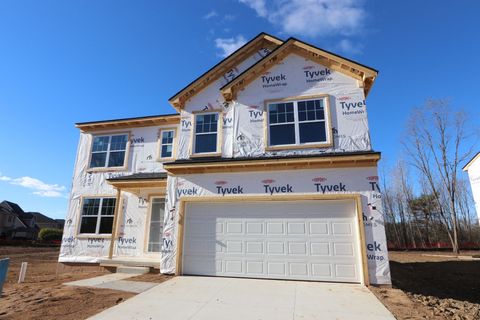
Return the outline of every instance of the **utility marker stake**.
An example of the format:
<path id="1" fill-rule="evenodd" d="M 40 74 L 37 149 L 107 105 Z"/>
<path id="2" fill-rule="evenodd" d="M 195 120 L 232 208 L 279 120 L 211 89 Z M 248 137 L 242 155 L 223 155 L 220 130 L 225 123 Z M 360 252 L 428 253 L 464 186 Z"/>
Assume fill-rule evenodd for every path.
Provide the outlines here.
<path id="1" fill-rule="evenodd" d="M 19 276 L 18 283 L 23 283 L 25 278 L 27 267 L 28 263 L 26 262 L 22 262 Z"/>

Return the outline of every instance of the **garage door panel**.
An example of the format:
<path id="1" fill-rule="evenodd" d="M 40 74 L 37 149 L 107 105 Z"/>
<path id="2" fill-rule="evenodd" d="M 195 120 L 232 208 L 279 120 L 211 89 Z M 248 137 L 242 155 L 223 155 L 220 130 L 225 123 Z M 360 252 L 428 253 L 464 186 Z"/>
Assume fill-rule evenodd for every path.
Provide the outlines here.
<path id="1" fill-rule="evenodd" d="M 185 274 L 190 274 L 287 279 L 359 282 L 361 272 L 358 248 L 358 234 L 353 201 L 311 201 L 303 203 L 277 202 L 262 203 L 258 202 L 228 203 L 202 203 L 188 204 L 185 218 L 183 260 L 183 269 Z"/>
<path id="2" fill-rule="evenodd" d="M 329 227 L 327 222 L 308 222 L 309 226 L 309 231 L 310 235 L 314 236 L 319 235 L 328 235 L 329 233 Z"/>
<path id="3" fill-rule="evenodd" d="M 285 235 L 285 230 L 284 223 L 282 222 L 267 222 L 267 235 Z"/>
<path id="4" fill-rule="evenodd" d="M 246 274 L 254 276 L 252 275 L 262 276 L 264 273 L 264 268 L 265 262 L 263 261 L 247 261 L 245 262 L 246 266 Z"/>
<path id="5" fill-rule="evenodd" d="M 314 256 L 329 256 L 331 255 L 330 244 L 331 243 L 325 242 L 311 242 L 310 245 L 310 254 Z"/>
<path id="6" fill-rule="evenodd" d="M 332 228 L 332 234 L 335 235 L 351 235 L 353 234 L 353 230 L 352 225 L 350 222 L 335 222 L 337 223 L 332 223 L 331 230 Z"/>
<path id="7" fill-rule="evenodd" d="M 246 241 L 246 254 L 264 254 L 264 242 L 262 241 Z"/>
<path id="8" fill-rule="evenodd" d="M 250 222 L 246 222 L 246 234 L 249 235 L 265 235 L 264 230 L 264 222 L 262 221 L 254 221 Z"/>

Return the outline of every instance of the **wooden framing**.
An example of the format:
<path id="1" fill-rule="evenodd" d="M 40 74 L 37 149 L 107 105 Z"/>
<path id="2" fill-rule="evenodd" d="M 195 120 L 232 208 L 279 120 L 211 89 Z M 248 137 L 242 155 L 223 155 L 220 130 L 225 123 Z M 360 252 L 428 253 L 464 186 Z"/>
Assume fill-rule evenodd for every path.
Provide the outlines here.
<path id="1" fill-rule="evenodd" d="M 480 159 L 480 152 L 478 152 L 462 169 L 464 171 L 468 171 L 468 170 L 473 163 L 478 159 Z"/>
<path id="2" fill-rule="evenodd" d="M 292 37 L 272 53 L 238 76 L 233 80 L 221 88 L 220 90 L 226 101 L 229 101 L 236 98 L 236 93 L 243 88 L 244 88 L 283 59 L 290 54 L 297 54 L 303 57 L 319 63 L 335 71 L 340 72 L 357 80 L 360 82 L 360 86 L 364 88 L 365 97 L 367 96 L 378 73 L 376 70 L 369 68 L 350 60 L 341 57 L 315 47 L 302 42 Z"/>
<path id="3" fill-rule="evenodd" d="M 163 162 L 170 161 L 176 159 L 176 155 L 178 143 L 177 128 L 175 127 L 163 127 L 165 128 L 160 128 L 158 131 L 157 152 L 157 156 L 156 158 L 158 162 Z M 174 135 L 172 145 L 172 157 L 161 157 L 162 139 L 162 132 L 164 131 L 173 131 Z"/>
<path id="4" fill-rule="evenodd" d="M 102 238 L 107 239 L 111 238 L 112 233 L 108 234 L 84 234 L 80 233 L 81 223 L 82 213 L 84 201 L 84 199 L 97 198 L 114 198 L 117 196 L 114 194 L 96 194 L 92 195 L 81 195 L 80 198 L 80 203 L 78 211 L 77 219 L 76 220 L 75 237 L 78 238 Z M 117 202 L 116 204 L 115 211 L 117 210 Z M 115 219 L 115 212 L 114 214 L 114 221 Z M 112 229 L 113 231 L 113 227 L 112 225 Z"/>
<path id="5" fill-rule="evenodd" d="M 125 119 L 111 120 L 90 122 L 81 123 L 77 123 L 75 126 L 83 132 L 91 132 L 109 130 L 134 128 L 152 126 L 165 126 L 178 125 L 180 122 L 180 115 L 172 115 L 156 116 L 135 118 Z"/>
<path id="6" fill-rule="evenodd" d="M 301 149 L 320 148 L 327 148 L 333 146 L 333 139 L 331 114 L 330 103 L 330 96 L 327 94 L 320 94 L 316 95 L 298 96 L 284 98 L 280 99 L 272 99 L 264 101 L 264 119 L 263 123 L 264 127 L 264 137 L 265 149 L 266 151 L 287 150 Z M 289 145 L 269 146 L 269 130 L 269 116 L 268 105 L 275 102 L 289 102 L 307 100 L 311 100 L 314 99 L 323 99 L 326 101 L 325 110 L 325 127 L 327 138 L 327 142 L 323 143 L 316 143 L 293 145 Z"/>
<path id="7" fill-rule="evenodd" d="M 223 140 L 223 109 L 211 109 L 213 110 L 197 111 L 193 111 L 192 114 L 193 119 L 192 124 L 191 137 L 189 145 L 189 149 L 190 158 L 213 157 L 217 156 L 221 156 L 222 152 Z M 195 153 L 194 150 L 195 146 L 196 130 L 196 116 L 202 114 L 208 114 L 211 113 L 218 113 L 217 132 L 217 147 L 216 152 L 200 153 Z"/>
<path id="8" fill-rule="evenodd" d="M 128 169 L 131 141 L 131 131 L 121 131 L 117 132 L 110 132 L 92 133 L 88 133 L 90 136 L 90 142 L 88 162 L 87 164 L 88 166 L 87 172 L 105 172 L 120 171 L 124 171 Z M 127 134 L 127 142 L 126 146 L 125 151 L 124 165 L 120 167 L 100 167 L 90 168 L 94 139 L 96 136 L 102 136 L 125 135 L 123 134 Z"/>
<path id="9" fill-rule="evenodd" d="M 271 159 L 267 158 L 255 160 L 226 161 L 187 163 L 170 163 L 164 164 L 164 169 L 173 175 L 184 174 L 209 173 L 222 172 L 220 173 L 233 172 L 268 171 L 283 170 L 307 169 L 322 168 L 337 168 L 360 167 L 375 167 L 380 158 L 380 153 L 374 153 L 370 154 L 333 156 L 325 156 L 298 158 L 291 158 Z"/>
<path id="10" fill-rule="evenodd" d="M 265 48 L 272 50 L 280 45 L 284 42 L 263 32 L 256 37 L 241 48 L 229 56 L 225 59 L 192 82 L 179 92 L 169 99 L 170 104 L 178 111 L 184 108 L 185 102 L 213 82 L 260 49 Z"/>
<path id="11" fill-rule="evenodd" d="M 133 179 L 131 180 L 107 180 L 107 183 L 111 185 L 115 188 L 124 191 L 129 192 L 138 196 L 142 191 L 142 189 L 150 188 L 154 188 L 159 189 L 157 192 L 166 194 L 167 183 L 167 179 Z"/>
<path id="12" fill-rule="evenodd" d="M 120 207 L 122 206 L 121 201 L 121 192 L 122 192 L 120 188 L 117 188 L 116 201 L 112 230 L 112 235 L 110 239 L 110 241 L 108 259 L 112 259 L 113 253 L 114 243 L 117 236 L 118 223 L 119 219 L 118 219 Z"/>
<path id="13" fill-rule="evenodd" d="M 179 202 L 178 221 L 176 257 L 176 275 L 182 275 L 183 271 L 183 253 L 184 231 L 186 205 L 189 203 L 208 202 L 213 203 L 225 202 L 229 203 L 236 202 L 248 202 L 271 201 L 307 201 L 314 200 L 318 201 L 325 200 L 353 200 L 355 204 L 355 208 L 359 233 L 361 266 L 362 270 L 361 283 L 367 286 L 370 284 L 369 280 L 367 260 L 367 253 L 365 239 L 365 234 L 363 220 L 361 194 L 352 193 L 350 194 L 303 194 L 281 195 L 270 195 L 228 196 L 212 196 L 190 197 L 182 197 Z"/>

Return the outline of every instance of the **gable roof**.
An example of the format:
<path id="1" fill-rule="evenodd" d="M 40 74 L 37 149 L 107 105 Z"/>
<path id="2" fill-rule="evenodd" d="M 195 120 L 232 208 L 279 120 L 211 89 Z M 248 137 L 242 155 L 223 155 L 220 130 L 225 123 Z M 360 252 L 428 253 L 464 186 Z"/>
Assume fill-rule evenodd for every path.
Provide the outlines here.
<path id="1" fill-rule="evenodd" d="M 468 161 L 466 165 L 462 168 L 463 171 L 467 171 L 472 164 L 478 159 L 480 159 L 480 152 L 478 152 L 472 159 Z"/>
<path id="2" fill-rule="evenodd" d="M 170 104 L 178 111 L 183 108 L 184 102 L 190 98 L 227 72 L 249 56 L 263 47 L 266 47 L 270 49 L 274 49 L 283 43 L 283 41 L 271 35 L 262 32 L 244 45 L 194 80 L 181 90 L 172 96 L 169 100 Z"/>
<path id="3" fill-rule="evenodd" d="M 10 212 L 14 214 L 19 215 L 24 214 L 24 212 L 18 204 L 5 200 L 4 201 L 0 203 L 0 209 L 2 209 L 5 211 Z"/>
<path id="4" fill-rule="evenodd" d="M 57 221 L 53 219 L 38 212 L 26 212 L 32 215 L 35 219 L 36 224 L 43 223 L 58 223 Z"/>
<path id="5" fill-rule="evenodd" d="M 259 61 L 243 72 L 234 79 L 219 89 L 226 100 L 231 100 L 237 91 L 247 85 L 259 76 L 271 68 L 288 55 L 294 53 L 303 57 L 319 63 L 335 71 L 337 71 L 359 80 L 363 84 L 365 96 L 367 96 L 378 73 L 377 70 L 357 62 L 338 55 L 291 37 L 285 42 Z"/>

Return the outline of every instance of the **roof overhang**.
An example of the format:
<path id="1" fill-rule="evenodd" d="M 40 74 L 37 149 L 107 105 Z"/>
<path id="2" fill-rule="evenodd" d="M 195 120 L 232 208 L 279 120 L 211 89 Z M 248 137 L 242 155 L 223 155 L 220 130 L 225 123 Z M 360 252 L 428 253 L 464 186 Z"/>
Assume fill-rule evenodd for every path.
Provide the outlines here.
<path id="1" fill-rule="evenodd" d="M 236 51 L 223 60 L 206 72 L 193 81 L 184 88 L 169 99 L 169 103 L 179 112 L 183 108 L 186 101 L 192 97 L 240 63 L 256 52 L 263 48 L 273 50 L 284 42 L 283 41 L 265 33 L 261 33 Z"/>
<path id="2" fill-rule="evenodd" d="M 480 152 L 479 152 L 474 156 L 473 157 L 470 161 L 466 162 L 468 163 L 461 169 L 464 171 L 468 171 L 469 167 L 478 159 L 480 159 Z"/>
<path id="3" fill-rule="evenodd" d="M 131 118 L 88 122 L 77 123 L 74 125 L 83 132 L 121 129 L 154 126 L 176 125 L 180 123 L 180 114 L 170 114 L 168 115 L 149 116 L 145 117 Z"/>
<path id="4" fill-rule="evenodd" d="M 178 161 L 164 164 L 164 169 L 173 175 L 193 174 L 204 173 L 233 172 L 262 171 L 293 170 L 298 169 L 331 168 L 366 167 L 375 167 L 382 156 L 379 152 L 371 152 L 371 153 L 348 155 L 327 155 L 296 157 L 269 158 L 255 159 L 221 159 L 205 161 L 200 160 L 190 161 Z"/>
<path id="5" fill-rule="evenodd" d="M 138 195 L 143 191 L 147 189 L 156 189 L 155 193 L 165 194 L 167 185 L 167 175 L 164 173 L 156 175 L 157 174 L 134 174 L 130 176 L 119 177 L 106 180 L 108 184 L 119 190 L 129 192 Z"/>
<path id="6" fill-rule="evenodd" d="M 367 96 L 378 74 L 377 70 L 319 48 L 313 46 L 294 38 L 290 38 L 284 43 L 262 59 L 239 75 L 235 79 L 223 86 L 220 90 L 225 100 L 229 101 L 235 98 L 236 93 L 263 74 L 268 70 L 277 64 L 288 55 L 293 53 L 323 65 L 335 71 L 338 71 L 359 81 L 359 85 L 364 88 L 365 97 Z"/>

